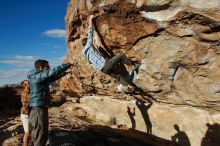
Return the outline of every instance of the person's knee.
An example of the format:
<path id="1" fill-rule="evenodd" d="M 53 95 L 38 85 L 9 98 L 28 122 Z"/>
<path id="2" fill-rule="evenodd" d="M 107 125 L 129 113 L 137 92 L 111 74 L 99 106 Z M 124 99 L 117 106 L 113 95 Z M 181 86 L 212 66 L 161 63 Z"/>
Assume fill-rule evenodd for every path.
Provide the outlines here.
<path id="1" fill-rule="evenodd" d="M 121 59 L 122 57 L 122 63 L 124 64 L 131 65 L 132 63 L 130 59 L 124 54 L 123 53 Z"/>
<path id="2" fill-rule="evenodd" d="M 127 56 L 123 53 L 121 54 L 117 55 L 121 57 L 125 57 Z"/>

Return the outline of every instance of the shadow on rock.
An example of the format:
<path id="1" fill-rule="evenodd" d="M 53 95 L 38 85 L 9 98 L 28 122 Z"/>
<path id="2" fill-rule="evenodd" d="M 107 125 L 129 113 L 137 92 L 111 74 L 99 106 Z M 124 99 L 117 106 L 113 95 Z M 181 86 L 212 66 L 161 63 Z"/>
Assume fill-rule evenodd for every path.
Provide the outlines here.
<path id="1" fill-rule="evenodd" d="M 98 126 L 98 127 L 95 128 L 95 127 L 84 130 L 76 131 L 55 130 L 52 131 L 51 130 L 49 138 L 50 136 L 49 142 L 50 140 L 50 146 L 56 146 L 60 145 L 71 146 L 135 146 L 145 146 L 146 144 L 137 140 L 133 139 L 123 136 L 120 134 L 112 131 L 108 131 L 104 128 L 102 126 Z M 154 145 L 150 145 L 148 146 L 152 146 Z"/>
<path id="2" fill-rule="evenodd" d="M 146 103 L 142 100 L 135 97 L 136 99 L 136 104 L 138 108 L 140 111 L 145 123 L 147 132 L 148 134 L 152 134 L 152 124 L 150 120 L 150 118 L 148 112 L 148 111 L 152 104 L 152 102 Z"/>
<path id="3" fill-rule="evenodd" d="M 133 131 L 136 127 L 136 122 L 134 118 L 135 116 L 135 108 L 133 108 L 133 112 L 132 112 L 130 107 L 128 105 L 127 108 L 127 112 L 131 121 Z"/>
<path id="4" fill-rule="evenodd" d="M 15 118 L 13 117 L 19 116 L 20 112 L 20 110 L 14 109 L 6 109 L 4 110 L 0 110 L 0 144 L 1 144 L 7 139 L 11 137 L 12 137 L 13 132 L 14 133 L 21 133 L 18 131 L 21 131 L 20 125 L 19 128 L 17 127 L 12 126 L 16 123 L 10 121 L 14 121 Z M 7 129 L 9 128 L 10 130 Z"/>
<path id="5" fill-rule="evenodd" d="M 179 146 L 191 146 L 189 139 L 187 135 L 184 131 L 181 131 L 178 125 L 174 125 L 174 129 L 178 132 L 173 136 L 171 137 L 172 141 L 178 145 Z"/>
<path id="6" fill-rule="evenodd" d="M 61 97 L 57 99 L 52 99 L 51 103 L 51 107 L 58 107 L 65 103 L 66 101 L 65 97 Z"/>
<path id="7" fill-rule="evenodd" d="M 49 136 L 50 146 L 57 146 L 61 145 L 70 146 L 147 146 L 172 146 L 172 142 L 152 135 L 147 134 L 147 136 L 145 132 L 143 132 L 135 130 L 113 129 L 109 127 L 105 126 L 96 125 L 92 125 L 91 127 L 87 129 L 74 131 L 58 130 L 54 130 L 50 132 Z"/>
<path id="8" fill-rule="evenodd" d="M 214 123 L 215 124 L 211 124 L 207 123 L 208 130 L 207 131 L 205 135 L 202 140 L 201 146 L 220 146 L 220 124 Z"/>
<path id="9" fill-rule="evenodd" d="M 122 145 L 129 146 L 129 145 L 136 146 L 142 146 L 144 143 L 144 146 L 174 146 L 172 141 L 167 140 L 150 134 L 145 133 L 147 132 L 138 131 L 140 130 L 128 129 L 117 129 L 108 127 L 106 126 L 94 125 L 90 127 L 92 127 L 94 131 L 101 131 L 105 132 L 110 133 L 116 137 L 120 139 L 125 139 L 127 141 L 132 141 L 133 139 L 133 143 L 123 143 L 119 146 L 124 146 Z M 135 142 L 137 143 L 134 143 Z"/>

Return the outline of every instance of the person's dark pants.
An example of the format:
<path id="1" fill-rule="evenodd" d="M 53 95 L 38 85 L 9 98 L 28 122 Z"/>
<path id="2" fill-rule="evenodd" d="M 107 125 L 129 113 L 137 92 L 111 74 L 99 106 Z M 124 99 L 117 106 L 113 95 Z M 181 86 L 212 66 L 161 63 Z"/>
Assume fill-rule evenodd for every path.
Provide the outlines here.
<path id="1" fill-rule="evenodd" d="M 130 81 L 128 79 L 128 75 L 129 75 L 125 67 L 124 70 L 126 70 L 126 72 L 123 73 L 123 69 L 124 68 L 119 66 L 120 62 L 122 64 L 126 64 L 130 65 L 131 63 L 131 62 L 124 54 L 120 54 L 120 55 L 115 56 L 110 59 L 107 61 L 106 62 L 104 68 L 103 66 L 102 72 L 103 72 L 107 74 L 108 74 L 114 78 L 123 85 L 125 86 L 129 84 Z"/>
<path id="2" fill-rule="evenodd" d="M 32 107 L 30 114 L 30 123 L 33 128 L 32 132 L 34 137 L 34 146 L 45 146 L 48 139 L 48 108 L 46 107 Z"/>

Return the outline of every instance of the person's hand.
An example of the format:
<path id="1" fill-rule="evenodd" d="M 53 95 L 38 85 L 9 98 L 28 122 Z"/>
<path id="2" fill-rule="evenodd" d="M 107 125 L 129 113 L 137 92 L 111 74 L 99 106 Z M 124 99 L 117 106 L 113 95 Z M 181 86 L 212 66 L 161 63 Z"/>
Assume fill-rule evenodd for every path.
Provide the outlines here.
<path id="1" fill-rule="evenodd" d="M 91 21 L 96 17 L 94 15 L 90 15 L 90 21 Z"/>
<path id="2" fill-rule="evenodd" d="M 72 72 L 73 66 L 70 67 L 70 68 L 66 70 L 63 74 L 64 75 L 70 74 Z"/>
<path id="3" fill-rule="evenodd" d="M 89 19 L 91 23 L 93 20 L 94 19 L 98 16 L 92 15 L 91 14 Z"/>
<path id="4" fill-rule="evenodd" d="M 71 62 L 73 68 L 73 66 L 78 66 L 79 64 L 77 60 L 73 60 L 72 64 Z"/>

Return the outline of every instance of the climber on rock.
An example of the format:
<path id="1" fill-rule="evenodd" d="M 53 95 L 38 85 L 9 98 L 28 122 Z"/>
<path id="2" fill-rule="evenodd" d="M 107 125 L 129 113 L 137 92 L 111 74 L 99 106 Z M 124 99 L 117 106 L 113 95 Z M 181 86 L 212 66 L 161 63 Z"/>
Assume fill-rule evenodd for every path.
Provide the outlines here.
<path id="1" fill-rule="evenodd" d="M 121 72 L 122 68 L 119 66 L 122 64 L 132 65 L 132 64 L 131 60 L 126 57 L 125 54 L 120 54 L 113 57 L 109 59 L 106 59 L 102 53 L 97 49 L 94 47 L 93 42 L 93 32 L 97 32 L 95 31 L 94 30 L 93 21 L 94 15 L 91 15 L 89 19 L 88 34 L 88 38 L 84 38 L 82 41 L 82 43 L 84 47 L 82 51 L 83 55 L 88 61 L 96 71 L 101 71 L 104 73 L 109 75 L 114 78 L 120 83 L 117 89 L 121 92 L 125 86 L 130 85 L 131 87 L 131 91 L 133 91 L 137 90 L 137 86 L 133 83 L 134 74 L 136 70 L 137 71 L 141 63 L 133 65 L 135 66 L 133 71 L 126 75 Z M 98 41 L 99 45 L 103 46 L 101 42 L 99 37 L 97 36 Z"/>

